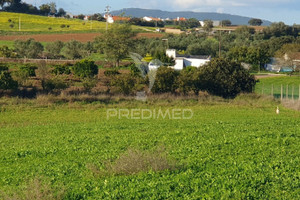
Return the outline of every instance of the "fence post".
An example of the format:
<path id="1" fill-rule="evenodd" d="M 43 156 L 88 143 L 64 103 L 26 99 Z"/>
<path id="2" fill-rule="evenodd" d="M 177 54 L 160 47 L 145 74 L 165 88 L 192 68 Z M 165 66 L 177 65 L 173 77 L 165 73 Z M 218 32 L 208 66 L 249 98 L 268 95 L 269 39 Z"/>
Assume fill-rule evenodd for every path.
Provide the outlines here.
<path id="1" fill-rule="evenodd" d="M 281 102 L 283 99 L 283 85 L 281 83 Z"/>
<path id="2" fill-rule="evenodd" d="M 274 85 L 272 84 L 271 94 L 274 99 Z"/>
<path id="3" fill-rule="evenodd" d="M 286 91 L 286 99 L 288 99 L 288 95 L 289 89 L 287 84 Z"/>
<path id="4" fill-rule="evenodd" d="M 294 85 L 292 85 L 292 100 L 294 100 Z"/>

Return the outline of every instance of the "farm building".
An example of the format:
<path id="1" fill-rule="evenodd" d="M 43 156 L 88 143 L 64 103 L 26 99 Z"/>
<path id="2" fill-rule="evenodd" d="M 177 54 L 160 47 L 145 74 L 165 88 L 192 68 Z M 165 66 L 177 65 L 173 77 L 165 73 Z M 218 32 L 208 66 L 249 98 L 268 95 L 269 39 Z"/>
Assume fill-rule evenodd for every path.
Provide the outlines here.
<path id="1" fill-rule="evenodd" d="M 211 57 L 209 56 L 203 55 L 205 56 L 199 55 L 181 55 L 177 54 L 175 49 L 167 49 L 166 51 L 166 55 L 169 57 L 173 57 L 175 60 L 175 66 L 170 66 L 176 70 L 182 70 L 187 67 L 190 66 L 197 67 L 197 68 L 202 66 L 211 61 Z M 159 62 L 157 60 L 155 61 L 151 61 L 148 66 L 149 68 L 149 70 L 151 70 L 159 68 L 162 64 L 163 63 Z"/>
<path id="2" fill-rule="evenodd" d="M 197 68 L 202 66 L 209 62 L 210 62 L 211 58 L 210 56 L 204 55 L 181 55 L 177 54 L 175 49 L 167 49 L 166 52 L 167 56 L 172 57 L 175 59 L 175 66 L 172 67 L 176 70 L 181 70 L 189 66 L 197 67 Z"/>

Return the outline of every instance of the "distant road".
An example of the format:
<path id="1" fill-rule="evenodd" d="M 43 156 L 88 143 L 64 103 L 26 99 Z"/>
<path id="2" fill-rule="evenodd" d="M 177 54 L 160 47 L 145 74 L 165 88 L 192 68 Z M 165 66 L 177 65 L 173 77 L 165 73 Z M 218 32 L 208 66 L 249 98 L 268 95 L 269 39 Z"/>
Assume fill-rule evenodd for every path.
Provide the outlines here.
<path id="1" fill-rule="evenodd" d="M 69 33 L 65 34 L 43 34 L 23 35 L 18 35 L 4 36 L 0 36 L 0 40 L 11 41 L 18 40 L 28 40 L 26 39 L 32 38 L 40 42 L 51 42 L 59 40 L 65 42 L 72 40 L 76 40 L 82 42 L 86 42 L 94 40 L 94 38 L 100 35 L 100 33 Z M 140 37 L 152 38 L 159 37 L 163 37 L 163 34 L 159 33 L 139 33 L 138 32 L 137 37 L 142 38 Z"/>

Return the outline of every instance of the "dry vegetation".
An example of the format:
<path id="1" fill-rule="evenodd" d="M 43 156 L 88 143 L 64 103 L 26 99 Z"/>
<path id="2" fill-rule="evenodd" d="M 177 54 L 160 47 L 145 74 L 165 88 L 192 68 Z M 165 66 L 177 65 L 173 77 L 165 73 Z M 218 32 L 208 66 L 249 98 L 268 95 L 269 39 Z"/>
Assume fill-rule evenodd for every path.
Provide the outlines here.
<path id="1" fill-rule="evenodd" d="M 109 161 L 105 161 L 105 170 L 99 170 L 95 165 L 89 164 L 87 167 L 93 172 L 94 176 L 98 176 L 121 175 L 128 175 L 137 174 L 141 172 L 147 172 L 151 170 L 155 172 L 169 170 L 175 170 L 177 167 L 175 161 L 170 159 L 164 147 L 160 145 L 156 150 L 152 152 L 148 151 L 143 151 L 138 149 L 130 148 L 125 152 L 120 155 L 114 162 Z"/>
<path id="2" fill-rule="evenodd" d="M 0 198 L 6 200 L 59 200 L 63 199 L 64 195 L 64 190 L 57 192 L 52 188 L 51 189 L 50 183 L 46 183 L 40 178 L 36 178 L 30 181 L 29 181 L 28 185 L 23 190 L 19 192 L 15 191 L 15 193 L 11 194 L 7 194 L 2 192 L 2 195 L 0 192 Z"/>

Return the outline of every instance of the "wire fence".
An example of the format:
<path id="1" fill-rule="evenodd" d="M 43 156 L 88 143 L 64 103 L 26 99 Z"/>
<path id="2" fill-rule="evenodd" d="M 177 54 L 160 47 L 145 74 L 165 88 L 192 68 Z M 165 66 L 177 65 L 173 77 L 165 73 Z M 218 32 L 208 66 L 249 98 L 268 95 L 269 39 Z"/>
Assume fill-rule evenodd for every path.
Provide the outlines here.
<path id="1" fill-rule="evenodd" d="M 260 94 L 273 96 L 275 98 L 282 100 L 287 99 L 291 100 L 300 101 L 300 84 L 298 85 L 291 84 L 283 85 L 284 84 L 276 85 L 278 84 L 266 85 L 262 84 L 261 86 L 256 92 L 260 93 Z"/>

